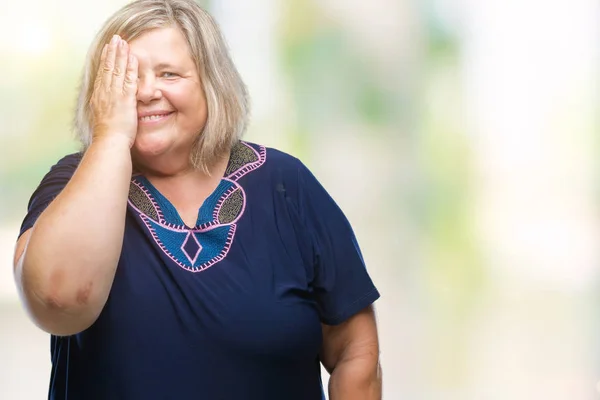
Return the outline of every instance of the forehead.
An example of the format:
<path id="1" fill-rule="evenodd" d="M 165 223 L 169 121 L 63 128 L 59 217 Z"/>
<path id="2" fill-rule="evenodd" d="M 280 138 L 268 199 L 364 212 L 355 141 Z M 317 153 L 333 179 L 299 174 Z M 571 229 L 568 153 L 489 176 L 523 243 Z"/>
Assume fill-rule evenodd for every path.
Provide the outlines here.
<path id="1" fill-rule="evenodd" d="M 170 28 L 160 28 L 151 30 L 144 33 L 135 39 L 129 42 L 130 51 L 138 60 L 140 65 L 147 64 L 170 63 L 182 66 L 193 67 L 194 62 L 190 54 L 189 47 L 183 35 L 178 29 L 169 27 Z"/>

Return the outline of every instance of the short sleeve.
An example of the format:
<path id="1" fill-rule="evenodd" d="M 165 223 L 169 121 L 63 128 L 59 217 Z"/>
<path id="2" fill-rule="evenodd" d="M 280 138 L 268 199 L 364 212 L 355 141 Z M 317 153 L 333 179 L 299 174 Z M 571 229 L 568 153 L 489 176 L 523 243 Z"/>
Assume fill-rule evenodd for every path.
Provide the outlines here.
<path id="1" fill-rule="evenodd" d="M 298 181 L 300 201 L 299 208 L 305 226 L 312 241 L 314 256 L 314 281 L 312 285 L 313 293 L 316 298 L 321 320 L 324 324 L 333 325 L 340 324 L 378 299 L 380 295 L 367 271 L 361 251 L 350 223 L 340 208 L 316 178 L 304 165 L 300 164 Z"/>
<path id="2" fill-rule="evenodd" d="M 64 157 L 56 163 L 44 177 L 41 182 L 32 195 L 29 201 L 28 206 L 27 213 L 22 223 L 21 228 L 19 233 L 19 237 L 29 229 L 33 227 L 38 218 L 47 207 L 66 185 L 75 171 L 81 159 L 81 154 L 75 153 Z"/>

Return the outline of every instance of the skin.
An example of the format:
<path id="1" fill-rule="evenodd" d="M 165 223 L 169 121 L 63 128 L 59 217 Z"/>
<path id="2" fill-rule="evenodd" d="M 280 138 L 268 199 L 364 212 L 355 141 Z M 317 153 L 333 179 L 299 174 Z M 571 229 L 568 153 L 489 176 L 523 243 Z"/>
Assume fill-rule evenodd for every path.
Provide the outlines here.
<path id="1" fill-rule="evenodd" d="M 20 237 L 15 247 L 14 270 L 17 287 L 24 305 L 36 325 L 53 335 L 72 335 L 87 329 L 98 317 L 108 298 L 122 247 L 127 199 L 133 164 L 168 198 L 188 226 L 194 226 L 201 203 L 218 185 L 228 163 L 228 154 L 223 155 L 207 175 L 193 168 L 188 161 L 193 142 L 206 123 L 207 107 L 202 84 L 184 38 L 177 29 L 163 28 L 147 32 L 129 43 L 116 36 L 104 48 L 91 102 L 94 122 L 92 142 L 72 177 L 63 190 L 39 217 L 35 225 Z M 338 326 L 322 325 L 324 338 L 321 359 L 331 374 L 329 391 L 331 400 L 381 399 L 381 381 L 377 332 L 373 310 L 369 307 Z M 87 235 L 81 235 L 81 221 L 86 221 Z M 142 118 L 148 114 L 163 115 L 157 119 Z"/>
<path id="2" fill-rule="evenodd" d="M 380 400 L 382 396 L 382 371 L 379 362 L 379 345 L 376 321 L 373 307 L 369 306 L 339 325 L 333 326 L 322 324 L 323 338 L 323 343 L 320 356 L 323 365 L 330 374 L 329 387 L 329 400 Z"/>

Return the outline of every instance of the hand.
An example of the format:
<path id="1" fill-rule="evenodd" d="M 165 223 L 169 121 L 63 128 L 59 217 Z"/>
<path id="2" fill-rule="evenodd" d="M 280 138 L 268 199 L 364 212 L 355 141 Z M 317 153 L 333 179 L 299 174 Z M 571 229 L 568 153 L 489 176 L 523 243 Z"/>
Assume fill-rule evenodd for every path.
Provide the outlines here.
<path id="1" fill-rule="evenodd" d="M 104 46 L 91 100 L 93 141 L 103 138 L 116 137 L 125 137 L 131 149 L 135 140 L 137 129 L 137 102 L 136 95 L 137 91 L 138 63 L 136 57 L 129 53 L 129 45 L 116 34 L 109 43 Z"/>

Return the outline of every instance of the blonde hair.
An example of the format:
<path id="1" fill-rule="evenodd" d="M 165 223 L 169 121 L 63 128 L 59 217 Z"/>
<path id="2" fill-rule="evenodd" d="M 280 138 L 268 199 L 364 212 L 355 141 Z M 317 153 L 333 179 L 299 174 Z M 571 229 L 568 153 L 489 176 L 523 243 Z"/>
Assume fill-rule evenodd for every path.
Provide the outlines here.
<path id="1" fill-rule="evenodd" d="M 224 39 L 214 19 L 193 0 L 137 0 L 123 7 L 108 19 L 98 33 L 91 45 L 87 55 L 77 102 L 74 126 L 84 152 L 89 146 L 92 139 L 92 127 L 90 102 L 98 69 L 103 46 L 115 35 L 120 35 L 125 41 L 131 41 L 152 29 L 171 27 L 177 27 L 185 38 L 189 46 L 191 56 L 197 67 L 207 101 L 208 115 L 206 123 L 193 145 L 190 162 L 196 167 L 208 172 L 209 166 L 225 151 L 231 148 L 244 134 L 247 125 L 249 113 L 249 100 L 246 87 L 231 59 Z"/>

